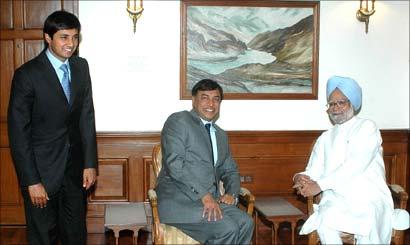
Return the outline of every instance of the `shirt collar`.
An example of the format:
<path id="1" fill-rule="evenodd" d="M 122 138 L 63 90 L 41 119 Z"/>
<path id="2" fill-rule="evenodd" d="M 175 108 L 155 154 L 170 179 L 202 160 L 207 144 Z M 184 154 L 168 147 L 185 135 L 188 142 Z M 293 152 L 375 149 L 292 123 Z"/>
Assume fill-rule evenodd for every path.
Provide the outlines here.
<path id="1" fill-rule="evenodd" d="M 47 56 L 54 69 L 57 71 L 59 71 L 62 64 L 66 64 L 68 68 L 69 72 L 70 71 L 69 67 L 70 69 L 69 63 L 67 58 L 64 62 L 62 62 L 57 58 L 53 55 L 49 49 L 50 48 L 47 48 L 46 53 Z"/>
<path id="2" fill-rule="evenodd" d="M 200 117 L 200 119 L 203 124 L 204 125 L 208 123 L 212 124 L 211 125 L 210 130 L 214 132 L 217 130 L 215 129 L 212 121 L 207 121 L 203 119 Z"/>
<path id="3" fill-rule="evenodd" d="M 341 124 L 337 124 L 334 126 L 336 126 L 335 128 L 339 130 L 343 130 L 347 128 L 350 128 L 352 124 L 353 125 L 357 120 L 357 117 L 354 115 L 352 118 L 345 122 Z"/>

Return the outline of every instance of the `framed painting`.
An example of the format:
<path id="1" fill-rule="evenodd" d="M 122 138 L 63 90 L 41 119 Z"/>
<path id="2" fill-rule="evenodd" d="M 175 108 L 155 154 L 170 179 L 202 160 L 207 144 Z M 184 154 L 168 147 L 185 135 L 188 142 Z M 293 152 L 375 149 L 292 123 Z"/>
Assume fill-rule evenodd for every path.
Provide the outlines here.
<path id="1" fill-rule="evenodd" d="M 318 81 L 318 52 L 319 30 L 319 2 L 315 1 L 301 2 L 297 1 L 251 0 L 181 0 L 181 51 L 180 74 L 180 99 L 190 99 L 192 86 L 200 80 L 206 78 L 215 80 L 223 87 L 225 99 L 317 99 Z"/>

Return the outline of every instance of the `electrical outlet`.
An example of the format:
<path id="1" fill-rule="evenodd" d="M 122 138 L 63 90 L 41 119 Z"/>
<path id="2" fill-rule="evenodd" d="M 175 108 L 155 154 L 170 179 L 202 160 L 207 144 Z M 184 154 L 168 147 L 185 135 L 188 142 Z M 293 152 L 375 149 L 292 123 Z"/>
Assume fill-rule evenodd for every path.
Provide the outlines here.
<path id="1" fill-rule="evenodd" d="M 240 178 L 240 182 L 243 183 L 252 183 L 253 181 L 253 176 L 251 175 L 246 175 L 242 176 L 241 174 Z"/>

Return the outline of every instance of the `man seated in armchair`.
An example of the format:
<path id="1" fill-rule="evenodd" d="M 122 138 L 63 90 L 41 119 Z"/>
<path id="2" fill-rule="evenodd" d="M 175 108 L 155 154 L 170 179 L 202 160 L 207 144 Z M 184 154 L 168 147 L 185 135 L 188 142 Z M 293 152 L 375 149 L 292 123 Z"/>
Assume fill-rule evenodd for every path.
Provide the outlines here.
<path id="1" fill-rule="evenodd" d="M 307 234 L 316 230 L 322 244 L 342 244 L 340 232 L 354 234 L 357 244 L 390 244 L 393 222 L 393 203 L 391 194 L 385 180 L 385 169 L 382 150 L 382 141 L 380 132 L 373 121 L 359 118 L 355 116 L 361 107 L 362 99 L 362 91 L 357 82 L 351 78 L 335 76 L 328 80 L 327 87 L 328 115 L 334 126 L 319 137 L 315 144 L 305 172 L 296 174 L 294 178 L 294 186 L 304 197 L 313 196 L 322 192 L 320 202 L 303 226 L 300 233 Z"/>
<path id="2" fill-rule="evenodd" d="M 215 122 L 219 116 L 220 105 L 223 98 L 223 90 L 216 81 L 205 79 L 198 82 L 192 89 L 192 110 L 177 112 L 171 115 L 166 121 L 161 134 L 162 162 L 162 167 L 157 180 L 156 192 L 158 199 L 158 209 L 161 222 L 176 227 L 194 239 L 203 244 L 250 244 L 253 232 L 253 221 L 247 213 L 236 207 L 237 199 L 240 188 L 240 178 L 237 166 L 230 153 L 226 132 L 217 126 Z M 223 184 L 225 194 L 221 194 L 219 190 L 220 180 Z"/>

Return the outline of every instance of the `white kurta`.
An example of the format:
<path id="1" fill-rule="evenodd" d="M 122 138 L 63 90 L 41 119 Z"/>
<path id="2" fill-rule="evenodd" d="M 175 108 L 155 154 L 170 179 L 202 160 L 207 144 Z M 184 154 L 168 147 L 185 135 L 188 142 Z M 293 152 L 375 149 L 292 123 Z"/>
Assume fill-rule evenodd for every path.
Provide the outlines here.
<path id="1" fill-rule="evenodd" d="M 322 190 L 322 198 L 314 213 L 305 223 L 300 233 L 307 234 L 318 228 L 322 223 L 335 230 L 366 236 L 374 244 L 390 244 L 392 228 L 393 202 L 391 195 L 385 180 L 385 170 L 381 143 L 382 143 L 380 132 L 372 121 L 355 117 L 340 125 L 336 125 L 318 138 L 313 150 L 306 171 L 302 174 L 306 174 L 316 181 Z"/>

